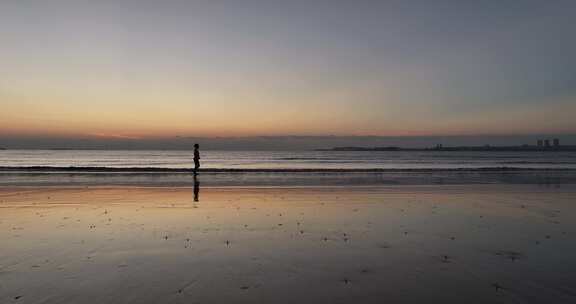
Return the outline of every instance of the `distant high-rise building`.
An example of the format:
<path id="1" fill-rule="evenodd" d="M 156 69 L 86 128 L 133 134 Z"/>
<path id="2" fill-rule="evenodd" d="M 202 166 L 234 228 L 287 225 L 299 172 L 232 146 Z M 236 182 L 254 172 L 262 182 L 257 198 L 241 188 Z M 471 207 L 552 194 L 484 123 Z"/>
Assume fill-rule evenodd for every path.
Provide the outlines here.
<path id="1" fill-rule="evenodd" d="M 555 147 L 559 147 L 560 145 L 560 140 L 558 138 L 554 138 L 556 139 L 553 139 L 553 144 Z"/>
<path id="2" fill-rule="evenodd" d="M 543 145 L 543 140 L 539 139 L 537 141 L 537 145 L 538 147 L 542 147 Z"/>
<path id="3" fill-rule="evenodd" d="M 550 144 L 550 140 L 549 139 L 545 139 L 544 142 L 545 147 L 550 147 L 551 145 Z"/>

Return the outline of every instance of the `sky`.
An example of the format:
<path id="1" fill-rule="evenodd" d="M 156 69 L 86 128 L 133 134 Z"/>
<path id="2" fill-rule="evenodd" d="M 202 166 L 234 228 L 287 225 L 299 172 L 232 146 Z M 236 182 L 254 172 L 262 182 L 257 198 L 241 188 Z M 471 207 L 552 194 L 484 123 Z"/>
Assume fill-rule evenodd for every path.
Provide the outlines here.
<path id="1" fill-rule="evenodd" d="M 576 134 L 576 39 L 574 33 L 576 14 L 576 1 L 487 0 L 481 1 L 443 0 L 365 1 L 300 1 L 212 0 L 206 1 L 88 0 L 1 0 L 0 8 L 0 140 L 39 142 L 43 139 L 151 140 L 161 138 L 204 137 L 313 136 L 416 136 Z"/>

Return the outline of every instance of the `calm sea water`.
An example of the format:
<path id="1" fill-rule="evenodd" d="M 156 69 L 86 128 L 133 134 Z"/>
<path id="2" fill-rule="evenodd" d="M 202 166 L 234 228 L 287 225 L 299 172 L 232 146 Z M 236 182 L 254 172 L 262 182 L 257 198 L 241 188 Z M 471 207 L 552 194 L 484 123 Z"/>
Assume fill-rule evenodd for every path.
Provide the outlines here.
<path id="1" fill-rule="evenodd" d="M 201 151 L 202 168 L 267 169 L 299 169 L 303 168 L 316 169 L 370 169 L 374 168 L 391 169 L 416 169 L 420 168 L 433 169 L 501 167 L 534 168 L 563 168 L 576 169 L 576 152 L 459 152 L 437 151 L 431 152 L 397 151 L 365 152 L 298 151 Z M 84 167 L 104 167 L 115 168 L 138 167 L 173 168 L 192 168 L 192 151 L 98 151 L 76 150 L 0 150 L 0 166 L 18 167 L 41 166 L 67 167 L 71 166 Z"/>

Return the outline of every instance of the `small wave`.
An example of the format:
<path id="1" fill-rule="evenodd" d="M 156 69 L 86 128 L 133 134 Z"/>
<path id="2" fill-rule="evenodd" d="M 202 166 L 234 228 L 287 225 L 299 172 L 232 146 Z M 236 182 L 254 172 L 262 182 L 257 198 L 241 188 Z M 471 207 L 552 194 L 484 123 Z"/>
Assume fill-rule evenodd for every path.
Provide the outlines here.
<path id="1" fill-rule="evenodd" d="M 335 158 L 317 157 L 287 157 L 283 158 L 276 158 L 272 160 L 310 160 L 314 161 L 319 160 L 325 161 L 334 160 L 341 160 L 341 158 Z"/>
<path id="2" fill-rule="evenodd" d="M 509 161 L 507 162 L 499 162 L 499 164 L 544 164 L 563 165 L 572 165 L 576 164 L 576 162 L 572 161 Z"/>

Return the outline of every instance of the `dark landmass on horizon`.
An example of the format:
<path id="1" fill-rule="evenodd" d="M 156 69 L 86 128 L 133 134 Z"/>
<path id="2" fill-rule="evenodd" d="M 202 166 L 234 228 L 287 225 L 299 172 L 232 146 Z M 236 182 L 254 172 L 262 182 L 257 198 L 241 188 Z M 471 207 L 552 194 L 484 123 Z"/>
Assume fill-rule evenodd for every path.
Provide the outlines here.
<path id="1" fill-rule="evenodd" d="M 431 151 L 469 151 L 476 152 L 480 151 L 485 152 L 576 152 L 576 145 L 552 146 L 532 146 L 528 145 L 516 146 L 496 146 L 487 145 L 483 146 L 439 146 L 423 148 L 406 148 L 393 146 L 385 147 L 336 147 L 328 149 L 316 149 L 316 151 Z"/>

